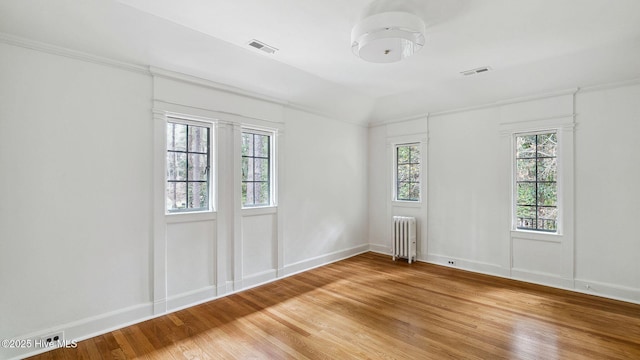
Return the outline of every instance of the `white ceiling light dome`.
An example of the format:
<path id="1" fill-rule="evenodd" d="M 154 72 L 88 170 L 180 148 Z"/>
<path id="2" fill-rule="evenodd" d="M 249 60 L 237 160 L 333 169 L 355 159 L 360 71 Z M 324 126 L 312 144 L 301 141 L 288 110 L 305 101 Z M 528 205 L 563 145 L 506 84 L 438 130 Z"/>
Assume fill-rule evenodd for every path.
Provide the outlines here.
<path id="1" fill-rule="evenodd" d="M 394 11 L 376 14 L 365 18 L 355 25 L 351 34 L 352 50 L 354 54 L 369 62 L 384 63 L 396 62 L 412 55 L 421 49 L 425 42 L 425 23 L 421 18 L 411 13 Z"/>

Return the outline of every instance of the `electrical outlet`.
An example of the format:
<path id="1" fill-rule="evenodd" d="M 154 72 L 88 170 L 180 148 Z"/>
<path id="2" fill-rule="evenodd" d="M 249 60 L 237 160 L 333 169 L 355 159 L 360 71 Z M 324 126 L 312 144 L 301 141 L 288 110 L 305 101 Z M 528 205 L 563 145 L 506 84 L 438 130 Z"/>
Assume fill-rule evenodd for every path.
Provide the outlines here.
<path id="1" fill-rule="evenodd" d="M 50 334 L 41 337 L 41 343 L 43 347 L 55 347 L 60 343 L 64 343 L 64 331 L 54 333 Z"/>
<path id="2" fill-rule="evenodd" d="M 448 259 L 447 264 L 451 266 L 455 266 L 455 261 L 453 260 L 449 260 Z"/>

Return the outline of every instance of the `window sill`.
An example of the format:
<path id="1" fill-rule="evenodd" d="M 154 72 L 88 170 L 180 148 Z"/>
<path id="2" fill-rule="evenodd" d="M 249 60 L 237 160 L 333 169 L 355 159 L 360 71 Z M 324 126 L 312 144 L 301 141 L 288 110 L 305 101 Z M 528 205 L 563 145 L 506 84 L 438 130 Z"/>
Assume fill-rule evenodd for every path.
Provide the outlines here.
<path id="1" fill-rule="evenodd" d="M 392 205 L 396 207 L 414 208 L 418 208 L 422 207 L 422 201 L 406 201 L 392 200 Z"/>
<path id="2" fill-rule="evenodd" d="M 269 214 L 273 214 L 277 213 L 277 206 L 264 206 L 260 207 L 252 207 L 242 208 L 240 213 L 244 216 L 256 216 Z"/>
<path id="3" fill-rule="evenodd" d="M 531 240 L 547 242 L 560 243 L 563 235 L 559 233 L 550 233 L 533 231 L 525 230 L 511 230 L 511 238 Z"/>
<path id="4" fill-rule="evenodd" d="M 207 221 L 216 220 L 217 216 L 217 213 L 213 211 L 203 211 L 201 212 L 192 212 L 170 213 L 165 215 L 165 219 L 166 223 L 181 223 L 190 222 Z"/>

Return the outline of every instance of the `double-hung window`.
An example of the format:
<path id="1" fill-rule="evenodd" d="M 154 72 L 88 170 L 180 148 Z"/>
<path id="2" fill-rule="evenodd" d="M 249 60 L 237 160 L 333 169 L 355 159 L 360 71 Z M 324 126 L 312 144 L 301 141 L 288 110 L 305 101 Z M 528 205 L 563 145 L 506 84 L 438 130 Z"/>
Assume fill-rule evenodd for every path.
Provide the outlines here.
<path id="1" fill-rule="evenodd" d="M 273 205 L 273 153 L 274 155 L 273 133 L 254 129 L 243 128 L 241 144 L 242 148 L 241 152 L 242 160 L 242 182 L 241 203 L 243 208 L 269 206 Z"/>
<path id="2" fill-rule="evenodd" d="M 558 146 L 558 137 L 556 131 L 545 131 L 536 133 L 516 134 L 515 139 L 515 225 L 516 229 L 550 232 L 557 232 L 558 228 L 558 168 L 557 164 Z"/>
<path id="3" fill-rule="evenodd" d="M 395 150 L 395 200 L 400 201 L 420 201 L 421 158 L 420 143 L 404 144 L 396 145 Z"/>
<path id="4" fill-rule="evenodd" d="M 175 118 L 169 118 L 167 123 L 166 140 L 167 155 L 166 170 L 166 208 L 169 213 L 211 210 L 211 167 L 211 146 L 212 128 L 210 124 Z"/>

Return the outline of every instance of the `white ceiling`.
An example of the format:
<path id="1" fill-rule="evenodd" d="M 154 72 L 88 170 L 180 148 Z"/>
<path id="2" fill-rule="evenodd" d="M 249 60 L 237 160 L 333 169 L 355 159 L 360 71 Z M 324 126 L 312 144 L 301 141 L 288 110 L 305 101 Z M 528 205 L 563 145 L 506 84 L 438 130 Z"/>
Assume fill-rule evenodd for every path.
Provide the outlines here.
<path id="1" fill-rule="evenodd" d="M 540 92 L 632 78 L 640 76 L 640 0 L 287 0 L 22 0 L 1 0 L 0 5 L 0 32 L 120 60 L 163 67 L 274 96 L 302 105 L 341 114 L 348 120 L 382 120 L 473 105 Z M 368 14 L 386 10 L 409 10 L 422 17 L 427 24 L 427 43 L 419 53 L 401 62 L 389 64 L 368 64 L 350 53 L 350 31 L 357 20 Z M 254 38 L 278 48 L 278 52 L 271 56 L 246 45 Z M 489 65 L 494 71 L 470 77 L 461 76 L 460 71 Z"/>

